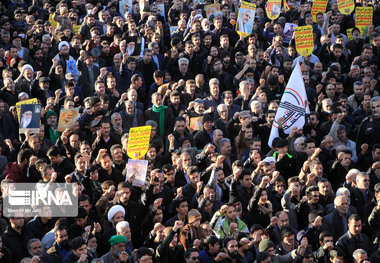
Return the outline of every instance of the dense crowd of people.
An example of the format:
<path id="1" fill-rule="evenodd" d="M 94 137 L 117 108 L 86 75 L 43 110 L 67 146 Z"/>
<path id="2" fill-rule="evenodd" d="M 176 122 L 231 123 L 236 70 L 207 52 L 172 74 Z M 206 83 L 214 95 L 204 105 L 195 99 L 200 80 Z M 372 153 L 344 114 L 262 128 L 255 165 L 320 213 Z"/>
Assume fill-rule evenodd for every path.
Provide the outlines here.
<path id="1" fill-rule="evenodd" d="M 58 1 L 36 0 L 6 0 L 0 2 L 0 145 L 1 203 L 8 202 L 9 193 L 17 183 L 36 183 L 40 190 L 50 183 L 73 184 L 78 201 L 77 217 L 58 217 L 43 215 L 29 217 L 24 214 L 0 218 L 0 263 L 26 262 L 41 263 L 129 262 L 192 263 L 231 262 L 380 263 L 380 1 L 356 1 L 355 6 L 373 7 L 372 25 L 355 27 L 355 10 L 349 15 L 342 15 L 335 0 L 328 1 L 326 12 L 316 14 L 314 23 L 311 1 L 284 1 L 280 16 L 274 20 L 267 19 L 265 0 L 249 1 L 256 4 L 255 16 L 247 15 L 246 22 L 253 18 L 252 32 L 246 36 L 238 33 L 235 27 L 239 22 L 239 0 L 202 1 L 158 0 L 144 1 L 88 0 Z M 280 126 L 284 119 L 276 114 L 293 69 L 300 62 L 309 110 L 303 127 L 292 127 L 289 135 Z M 134 184 L 135 175 L 127 176 L 129 129 L 142 126 L 151 126 L 149 148 L 143 159 L 148 161 L 146 182 L 141 185 Z M 315 50 L 306 57 L 298 55 L 292 34 L 284 31 L 286 22 L 299 26 L 312 25 Z M 41 106 L 41 119 L 33 122 L 40 127 L 38 134 L 31 131 L 31 114 L 19 121 L 17 102 L 35 98 Z M 61 110 L 77 109 L 80 113 L 72 128 L 59 132 L 58 123 Z M 274 120 L 279 123 L 279 136 L 267 145 Z M 220 3 L 220 9 L 206 16 L 206 5 Z"/>

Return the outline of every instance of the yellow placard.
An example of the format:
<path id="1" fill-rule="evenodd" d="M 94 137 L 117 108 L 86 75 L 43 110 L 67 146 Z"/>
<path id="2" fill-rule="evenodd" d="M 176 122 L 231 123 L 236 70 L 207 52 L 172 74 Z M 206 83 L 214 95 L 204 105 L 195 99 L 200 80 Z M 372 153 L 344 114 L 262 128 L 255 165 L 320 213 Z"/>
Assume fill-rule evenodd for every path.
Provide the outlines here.
<path id="1" fill-rule="evenodd" d="M 26 104 L 38 104 L 38 102 L 37 98 L 32 98 L 34 99 L 30 99 L 19 102 L 16 103 L 16 109 L 19 122 L 20 122 L 21 106 L 21 105 Z"/>
<path id="2" fill-rule="evenodd" d="M 347 15 L 352 13 L 353 12 L 355 8 L 355 4 L 353 0 L 337 0 L 337 3 L 339 11 L 343 14 Z"/>
<path id="3" fill-rule="evenodd" d="M 206 10 L 206 14 L 207 18 L 211 18 L 209 17 L 214 14 L 219 11 L 220 11 L 220 4 L 213 4 L 209 5 L 206 5 L 205 10 Z"/>
<path id="4" fill-rule="evenodd" d="M 236 29 L 237 33 L 241 36 L 247 36 L 251 34 L 253 27 L 255 15 L 256 7 L 256 5 L 252 3 L 242 1 L 239 10 Z"/>
<path id="5" fill-rule="evenodd" d="M 314 48 L 313 31 L 312 27 L 313 26 L 309 25 L 308 26 L 304 26 L 298 27 L 294 29 L 295 33 L 294 34 L 296 46 L 296 49 L 299 54 L 303 56 L 306 56 L 311 54 Z"/>
<path id="6" fill-rule="evenodd" d="M 363 33 L 363 29 L 367 26 L 369 26 L 373 24 L 372 20 L 373 16 L 373 8 L 371 7 L 357 7 L 356 9 L 355 26 L 359 28 L 360 32 Z"/>
<path id="7" fill-rule="evenodd" d="M 139 127 L 130 128 L 129 133 L 127 152 L 128 156 L 132 159 L 140 159 L 144 157 L 148 150 L 149 146 L 151 131 L 151 126 L 143 126 Z"/>
<path id="8" fill-rule="evenodd" d="M 313 18 L 313 22 L 317 23 L 316 16 L 318 13 L 322 13 L 324 14 L 326 10 L 326 5 L 327 7 L 328 0 L 315 0 L 312 7 L 311 14 Z"/>
<path id="9" fill-rule="evenodd" d="M 266 11 L 267 17 L 271 20 L 277 19 L 279 17 L 281 10 L 281 8 L 282 0 L 270 0 L 267 2 Z"/>
<path id="10" fill-rule="evenodd" d="M 348 41 L 353 40 L 352 32 L 353 28 L 350 28 L 346 30 L 347 36 Z"/>
<path id="11" fill-rule="evenodd" d="M 57 28 L 57 22 L 53 20 L 52 16 L 54 15 L 52 14 L 49 15 L 49 20 L 48 20 L 52 27 L 55 29 Z"/>
<path id="12" fill-rule="evenodd" d="M 74 25 L 73 27 L 75 35 L 79 35 L 79 30 L 81 26 L 82 25 Z"/>

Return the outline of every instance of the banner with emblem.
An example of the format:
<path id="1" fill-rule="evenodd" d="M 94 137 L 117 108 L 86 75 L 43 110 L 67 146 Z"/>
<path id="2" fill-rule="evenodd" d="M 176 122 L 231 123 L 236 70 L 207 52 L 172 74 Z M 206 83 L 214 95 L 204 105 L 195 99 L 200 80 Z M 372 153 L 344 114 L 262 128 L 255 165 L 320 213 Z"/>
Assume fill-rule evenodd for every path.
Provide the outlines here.
<path id="1" fill-rule="evenodd" d="M 132 159 L 142 159 L 147 152 L 149 147 L 150 138 L 151 134 L 151 126 L 141 126 L 139 127 L 134 127 L 129 130 L 128 144 L 127 151 L 127 155 Z"/>
<path id="2" fill-rule="evenodd" d="M 282 0 L 268 0 L 267 2 L 266 9 L 266 13 L 267 17 L 271 20 L 274 20 L 278 18 L 280 14 L 281 10 L 281 8 Z"/>
<path id="3" fill-rule="evenodd" d="M 296 27 L 294 30 L 294 35 L 296 47 L 297 52 L 301 55 L 304 56 L 310 55 L 314 49 L 313 30 L 312 26 L 310 25 L 308 26 L 304 26 Z"/>
<path id="4" fill-rule="evenodd" d="M 313 22 L 317 23 L 316 16 L 318 13 L 322 13 L 324 14 L 326 10 L 326 5 L 327 7 L 328 0 L 315 0 L 312 7 L 311 14 L 313 18 Z"/>
<path id="5" fill-rule="evenodd" d="M 339 11 L 343 14 L 347 15 L 352 13 L 353 12 L 355 8 L 355 4 L 353 0 L 337 0 L 337 3 Z"/>
<path id="6" fill-rule="evenodd" d="M 278 130 L 279 125 L 278 120 L 283 117 L 282 124 L 282 129 L 286 134 L 290 134 L 292 128 L 295 127 L 300 128 L 304 126 L 305 122 L 305 115 L 310 112 L 307 102 L 307 96 L 299 62 L 297 62 L 293 70 L 288 83 L 285 90 L 283 94 L 271 129 L 270 136 L 268 142 L 269 147 L 271 147 L 273 139 L 280 136 Z"/>
<path id="7" fill-rule="evenodd" d="M 371 26 L 373 23 L 372 19 L 373 17 L 373 8 L 371 7 L 357 7 L 356 9 L 355 26 L 359 28 L 361 33 L 363 33 L 363 29 L 367 26 Z"/>

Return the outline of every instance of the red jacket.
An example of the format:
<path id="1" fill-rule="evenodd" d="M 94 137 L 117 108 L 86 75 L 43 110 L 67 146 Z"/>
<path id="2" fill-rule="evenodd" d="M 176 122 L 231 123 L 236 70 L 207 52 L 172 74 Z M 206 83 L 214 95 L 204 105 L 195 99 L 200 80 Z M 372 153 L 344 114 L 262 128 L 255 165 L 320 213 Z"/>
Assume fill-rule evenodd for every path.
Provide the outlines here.
<path id="1" fill-rule="evenodd" d="M 8 163 L 8 165 L 6 167 L 6 179 L 11 179 L 15 182 L 20 182 L 18 183 L 27 182 L 26 171 L 22 170 L 17 163 L 18 162 L 11 162 L 13 163 Z"/>

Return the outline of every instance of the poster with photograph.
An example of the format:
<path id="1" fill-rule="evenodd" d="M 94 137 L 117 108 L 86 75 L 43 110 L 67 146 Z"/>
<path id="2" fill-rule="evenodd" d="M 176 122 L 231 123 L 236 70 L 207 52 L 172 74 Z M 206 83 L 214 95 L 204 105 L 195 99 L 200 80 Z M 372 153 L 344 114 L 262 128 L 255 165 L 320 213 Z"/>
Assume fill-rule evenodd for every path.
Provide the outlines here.
<path id="1" fill-rule="evenodd" d="M 209 5 L 206 5 L 205 10 L 206 8 L 206 12 L 207 18 L 210 18 L 210 16 L 218 12 L 219 10 L 220 12 L 220 4 L 213 4 Z"/>
<path id="2" fill-rule="evenodd" d="M 178 26 L 170 26 L 170 36 L 172 37 L 173 32 L 177 30 L 178 28 Z"/>
<path id="3" fill-rule="evenodd" d="M 41 111 L 41 105 L 39 104 L 25 104 L 21 105 L 21 117 L 20 121 L 19 130 L 20 133 L 24 133 L 28 129 L 33 133 L 39 133 L 40 129 Z"/>
<path id="4" fill-rule="evenodd" d="M 125 14 L 128 13 L 132 13 L 132 9 L 133 5 L 132 4 L 132 0 L 120 0 L 119 3 L 119 11 L 122 17 L 125 18 Z"/>
<path id="5" fill-rule="evenodd" d="M 256 7 L 256 5 L 248 2 L 247 2 L 242 1 L 241 4 L 239 11 L 236 30 L 240 36 L 247 36 L 251 34 L 253 27 L 255 15 Z"/>
<path id="6" fill-rule="evenodd" d="M 66 109 L 68 110 L 61 109 L 59 116 L 58 129 L 59 132 L 63 132 L 66 129 L 71 129 L 75 124 L 79 116 L 79 108 L 75 108 L 73 109 Z"/>
<path id="7" fill-rule="evenodd" d="M 128 181 L 131 176 L 134 176 L 134 180 L 132 181 L 132 185 L 135 186 L 140 187 L 145 184 L 148 162 L 147 160 L 141 160 L 129 159 L 128 162 L 127 166 L 127 170 L 126 181 Z"/>
<path id="8" fill-rule="evenodd" d="M 16 103 L 16 108 L 18 119 L 19 123 L 20 122 L 21 110 L 21 105 L 26 104 L 38 104 L 38 102 L 37 98 L 35 98 L 31 99 L 22 101 Z"/>
<path id="9" fill-rule="evenodd" d="M 135 59 L 139 59 L 142 52 L 142 37 L 133 36 L 129 36 L 125 39 L 127 43 L 126 51 L 128 54 L 128 56 L 131 56 L 137 58 Z"/>
<path id="10" fill-rule="evenodd" d="M 267 17 L 271 20 L 277 19 L 279 17 L 281 10 L 281 8 L 282 0 L 268 0 L 266 7 L 266 11 Z"/>
<path id="11" fill-rule="evenodd" d="M 190 130 L 192 131 L 196 131 L 194 130 L 198 131 L 201 130 L 203 126 L 202 123 L 202 119 L 203 117 L 201 116 L 199 117 L 194 117 L 190 118 Z"/>
<path id="12" fill-rule="evenodd" d="M 283 42 L 288 43 L 289 43 L 292 38 L 296 27 L 298 27 L 298 25 L 290 23 L 286 23 L 284 28 L 283 35 Z"/>
<path id="13" fill-rule="evenodd" d="M 167 19 L 166 20 L 165 9 L 165 8 L 164 4 L 157 4 L 157 14 L 162 15 L 160 16 L 164 17 L 165 23 Z"/>

